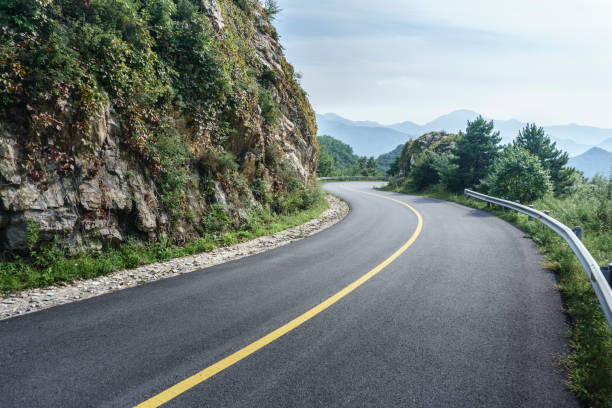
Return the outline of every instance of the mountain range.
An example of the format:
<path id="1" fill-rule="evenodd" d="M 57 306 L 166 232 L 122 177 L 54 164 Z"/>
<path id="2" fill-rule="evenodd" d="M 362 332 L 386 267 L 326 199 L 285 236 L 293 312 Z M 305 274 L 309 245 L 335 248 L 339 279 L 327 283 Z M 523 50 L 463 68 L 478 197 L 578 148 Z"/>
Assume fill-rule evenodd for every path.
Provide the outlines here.
<path id="1" fill-rule="evenodd" d="M 584 176 L 590 178 L 598 173 L 604 176 L 612 175 L 612 153 L 602 148 L 595 147 L 578 156 L 569 159 L 568 166 L 573 167 L 583 172 Z"/>
<path id="2" fill-rule="evenodd" d="M 377 156 L 392 151 L 396 146 L 430 131 L 444 131 L 455 133 L 466 128 L 467 120 L 471 121 L 478 117 L 478 113 L 470 110 L 457 110 L 422 125 L 409 121 L 389 125 L 385 125 L 372 121 L 352 121 L 333 113 L 317 114 L 317 120 L 319 128 L 319 135 L 328 135 L 338 139 L 352 146 L 356 154 L 364 156 Z M 593 147 L 597 147 L 612 152 L 612 129 L 607 129 L 571 124 L 567 125 L 544 126 L 547 133 L 556 143 L 559 149 L 566 151 L 572 157 L 580 155 Z M 515 119 L 505 120 L 492 119 L 495 125 L 495 129 L 499 131 L 504 143 L 511 142 L 526 123 Z"/>

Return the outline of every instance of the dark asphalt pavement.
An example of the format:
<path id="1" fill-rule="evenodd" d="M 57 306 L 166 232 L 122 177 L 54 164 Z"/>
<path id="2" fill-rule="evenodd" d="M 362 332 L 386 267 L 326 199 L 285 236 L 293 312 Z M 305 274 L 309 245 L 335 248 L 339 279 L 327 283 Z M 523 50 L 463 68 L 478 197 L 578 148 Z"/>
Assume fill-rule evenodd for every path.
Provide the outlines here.
<path id="1" fill-rule="evenodd" d="M 542 259 L 531 242 L 517 228 L 487 213 L 433 199 L 382 192 L 375 192 L 409 203 L 423 216 L 423 230 L 414 244 L 384 270 L 334 305 L 276 341 L 167 403 L 168 407 L 572 407 L 581 406 L 564 387 L 564 374 L 554 360 L 567 350 L 566 324 L 554 274 L 538 266 Z M 346 199 L 352 211 L 342 222 L 316 235 L 262 254 L 158 282 L 0 322 L 0 407 L 127 407 L 136 405 L 255 341 L 330 297 L 389 257 L 412 236 L 418 220 L 409 209 L 395 202 L 354 191 L 370 191 L 373 183 L 328 183 L 324 188 Z"/>

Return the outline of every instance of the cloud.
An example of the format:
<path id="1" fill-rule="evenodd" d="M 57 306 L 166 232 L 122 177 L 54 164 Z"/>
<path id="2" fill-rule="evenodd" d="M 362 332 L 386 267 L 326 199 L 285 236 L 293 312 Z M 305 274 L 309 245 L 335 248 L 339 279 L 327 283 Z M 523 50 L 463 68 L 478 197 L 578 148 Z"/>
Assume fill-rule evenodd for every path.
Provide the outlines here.
<path id="1" fill-rule="evenodd" d="M 406 120 L 426 121 L 451 109 L 470 108 L 501 119 L 513 117 L 545 123 L 579 122 L 612 127 L 612 117 L 603 109 L 612 90 L 612 82 L 608 79 L 612 66 L 612 57 L 607 51 L 612 35 L 612 27 L 607 20 L 612 11 L 612 2 L 589 0 L 581 2 L 558 0 L 495 2 L 483 0 L 431 0 L 427 2 L 411 0 L 347 1 L 334 0 L 322 1 L 280 0 L 283 10 L 277 24 L 289 59 L 304 76 L 304 85 L 318 111 L 334 111 L 355 119 L 369 119 L 387 122 Z"/>

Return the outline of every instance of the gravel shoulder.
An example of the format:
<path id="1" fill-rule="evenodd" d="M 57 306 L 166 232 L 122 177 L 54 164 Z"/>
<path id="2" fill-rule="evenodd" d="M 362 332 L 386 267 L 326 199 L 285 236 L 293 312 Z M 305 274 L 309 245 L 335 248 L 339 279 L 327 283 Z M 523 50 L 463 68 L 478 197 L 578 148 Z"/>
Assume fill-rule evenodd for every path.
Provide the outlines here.
<path id="1" fill-rule="evenodd" d="M 154 281 L 188 273 L 263 252 L 280 247 L 315 234 L 334 225 L 348 214 L 349 208 L 345 202 L 331 195 L 326 195 L 331 206 L 318 217 L 301 225 L 268 236 L 264 236 L 245 242 L 226 247 L 217 248 L 212 251 L 158 263 L 146 265 L 133 269 L 116 272 L 112 274 L 88 280 L 82 280 L 60 286 L 52 286 L 45 288 L 29 289 L 19 293 L 0 296 L 0 320 L 33 312 L 64 304 L 70 303 Z"/>

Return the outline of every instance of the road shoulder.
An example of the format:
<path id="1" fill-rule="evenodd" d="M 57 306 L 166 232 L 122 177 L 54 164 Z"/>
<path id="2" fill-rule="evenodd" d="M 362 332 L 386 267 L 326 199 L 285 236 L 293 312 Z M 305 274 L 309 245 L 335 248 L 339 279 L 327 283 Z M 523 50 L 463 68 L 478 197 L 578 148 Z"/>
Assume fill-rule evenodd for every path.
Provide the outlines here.
<path id="1" fill-rule="evenodd" d="M 76 281 L 65 285 L 42 288 L 29 289 L 18 293 L 0 296 L 0 320 L 35 312 L 52 307 L 70 303 L 133 287 L 143 284 L 192 272 L 271 250 L 313 235 L 332 226 L 344 218 L 350 212 L 347 203 L 332 195 L 326 195 L 331 206 L 318 217 L 303 224 L 271 235 L 265 236 L 230 246 L 217 248 L 211 251 L 158 263 L 146 265 L 133 269 L 120 271 L 93 279 Z"/>

